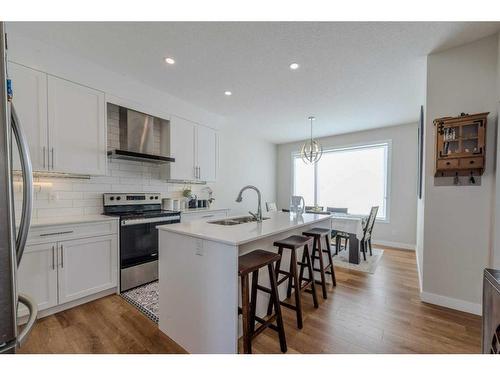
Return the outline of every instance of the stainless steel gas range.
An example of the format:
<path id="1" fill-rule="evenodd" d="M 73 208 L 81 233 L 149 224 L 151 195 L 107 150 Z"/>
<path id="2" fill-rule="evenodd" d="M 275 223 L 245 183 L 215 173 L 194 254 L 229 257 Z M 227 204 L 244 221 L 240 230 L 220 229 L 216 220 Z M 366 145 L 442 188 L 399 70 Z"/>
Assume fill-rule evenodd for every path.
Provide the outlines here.
<path id="1" fill-rule="evenodd" d="M 105 193 L 103 197 L 104 205 L 104 214 L 120 216 L 120 291 L 122 292 L 158 279 L 158 233 L 157 226 L 166 224 L 179 223 L 181 217 L 179 211 L 161 210 L 161 194 L 157 193 Z"/>

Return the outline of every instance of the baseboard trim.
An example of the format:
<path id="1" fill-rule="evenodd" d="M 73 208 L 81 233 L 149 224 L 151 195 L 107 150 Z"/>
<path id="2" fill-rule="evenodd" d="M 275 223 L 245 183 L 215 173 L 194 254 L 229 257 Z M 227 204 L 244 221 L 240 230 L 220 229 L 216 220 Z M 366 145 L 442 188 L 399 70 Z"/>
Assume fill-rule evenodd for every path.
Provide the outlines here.
<path id="1" fill-rule="evenodd" d="M 423 278 L 421 265 L 420 265 L 418 253 L 417 253 L 415 249 L 416 255 L 415 253 L 416 257 L 417 273 L 419 285 L 419 292 L 422 293 L 423 291 Z"/>
<path id="2" fill-rule="evenodd" d="M 410 244 L 397 242 L 378 240 L 373 240 L 373 245 L 385 246 L 395 248 L 415 251 L 416 245 L 414 244 Z"/>
<path id="3" fill-rule="evenodd" d="M 428 303 L 449 308 L 481 316 L 482 314 L 482 308 L 481 304 L 472 303 L 467 301 L 462 300 L 444 296 L 422 291 L 420 294 L 422 301 Z"/>

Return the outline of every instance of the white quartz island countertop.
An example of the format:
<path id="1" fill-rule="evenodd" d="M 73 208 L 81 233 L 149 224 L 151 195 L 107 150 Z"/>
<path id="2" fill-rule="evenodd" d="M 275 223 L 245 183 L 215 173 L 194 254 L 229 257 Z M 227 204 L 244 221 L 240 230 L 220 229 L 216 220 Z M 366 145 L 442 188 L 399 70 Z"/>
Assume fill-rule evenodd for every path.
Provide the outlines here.
<path id="1" fill-rule="evenodd" d="M 198 220 L 190 222 L 158 226 L 159 230 L 171 232 L 188 236 L 237 246 L 263 238 L 309 225 L 330 219 L 328 216 L 317 214 L 306 214 L 298 215 L 282 212 L 269 212 L 264 214 L 264 218 L 269 218 L 260 223 L 254 222 L 246 223 L 235 225 L 223 225 L 215 224 L 202 220 Z"/>

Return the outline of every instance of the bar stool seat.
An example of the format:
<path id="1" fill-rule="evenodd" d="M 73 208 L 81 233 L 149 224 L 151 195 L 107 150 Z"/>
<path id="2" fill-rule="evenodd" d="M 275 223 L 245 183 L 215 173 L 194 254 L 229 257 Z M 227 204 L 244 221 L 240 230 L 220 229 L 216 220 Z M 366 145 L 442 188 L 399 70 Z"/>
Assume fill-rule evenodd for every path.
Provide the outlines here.
<path id="1" fill-rule="evenodd" d="M 322 228 L 312 228 L 302 233 L 306 236 L 312 236 L 310 237 L 316 236 L 327 235 L 330 233 L 330 229 Z"/>
<path id="2" fill-rule="evenodd" d="M 281 269 L 281 259 L 276 262 L 275 270 L 278 286 L 288 280 L 287 294 L 287 298 L 290 298 L 292 294 L 292 288 L 294 289 L 295 305 L 278 299 L 280 305 L 295 311 L 297 318 L 297 325 L 300 330 L 303 326 L 301 294 L 301 290 L 305 290 L 311 293 L 313 297 L 314 308 L 319 308 L 314 280 L 313 265 L 310 254 L 310 249 L 312 249 L 313 242 L 312 238 L 305 236 L 293 235 L 286 238 L 274 242 L 274 246 L 278 246 L 278 254 L 283 256 L 283 250 L 286 249 L 290 250 L 290 264 L 289 271 L 285 271 Z M 296 250 L 303 247 L 302 260 L 298 263 Z M 268 315 L 272 314 L 272 309 L 274 301 L 270 299 L 268 307 Z M 307 269 L 309 274 L 309 278 L 304 278 L 304 270 Z M 300 272 L 297 269 L 297 265 L 301 265 Z M 284 275 L 281 279 L 280 280 L 280 275 Z"/>
<path id="3" fill-rule="evenodd" d="M 313 270 L 320 273 L 321 281 L 314 281 L 322 285 L 323 298 L 327 300 L 326 274 L 331 275 L 333 285 L 336 286 L 336 280 L 330 244 L 330 229 L 316 227 L 303 232 L 302 234 L 313 238 L 313 250 L 312 254 Z M 324 265 L 323 253 L 326 253 L 328 258 L 329 263 Z M 326 249 L 322 249 L 321 238 L 325 237 Z M 319 267 L 314 267 L 314 263 L 317 259 L 319 262 Z"/>
<path id="4" fill-rule="evenodd" d="M 279 254 L 259 249 L 246 254 L 239 257 L 238 262 L 238 271 L 239 275 L 247 274 L 255 271 L 271 263 L 275 262 L 281 258 Z"/>
<path id="5" fill-rule="evenodd" d="M 250 354 L 252 352 L 251 343 L 253 339 L 267 328 L 270 328 L 278 332 L 281 351 L 286 352 L 287 348 L 284 328 L 279 301 L 276 279 L 273 264 L 281 259 L 282 255 L 259 249 L 238 257 L 238 273 L 241 279 L 241 287 L 242 307 L 238 309 L 238 313 L 242 314 L 243 330 L 243 345 L 244 353 Z M 275 314 L 265 319 L 256 316 L 257 290 L 270 294 L 270 299 L 274 300 Z M 268 268 L 270 284 L 269 288 L 262 286 L 258 284 L 259 270 L 264 267 Z M 249 274 L 252 273 L 252 285 L 250 291 L 249 284 Z M 262 324 L 255 330 L 256 321 Z M 276 321 L 276 325 L 272 323 Z"/>
<path id="6" fill-rule="evenodd" d="M 311 242 L 311 239 L 307 237 L 298 235 L 293 235 L 281 240 L 279 240 L 274 242 L 273 245 L 277 247 L 281 246 L 289 248 L 293 248 L 296 249 L 304 246 L 310 242 Z"/>

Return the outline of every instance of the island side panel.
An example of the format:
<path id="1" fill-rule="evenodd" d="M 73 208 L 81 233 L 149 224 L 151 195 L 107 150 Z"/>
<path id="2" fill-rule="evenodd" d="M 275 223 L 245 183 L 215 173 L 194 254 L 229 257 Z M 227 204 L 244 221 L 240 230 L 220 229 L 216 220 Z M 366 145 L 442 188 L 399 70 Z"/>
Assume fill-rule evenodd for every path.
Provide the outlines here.
<path id="1" fill-rule="evenodd" d="M 238 256 L 238 247 L 230 245 L 199 239 L 190 236 L 159 230 L 159 329 L 191 353 L 237 353 L 238 323 L 238 276 L 237 272 Z"/>

